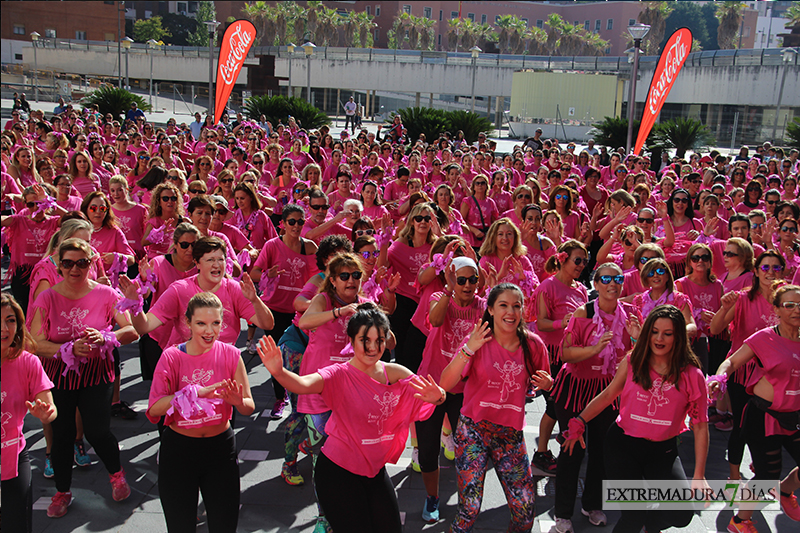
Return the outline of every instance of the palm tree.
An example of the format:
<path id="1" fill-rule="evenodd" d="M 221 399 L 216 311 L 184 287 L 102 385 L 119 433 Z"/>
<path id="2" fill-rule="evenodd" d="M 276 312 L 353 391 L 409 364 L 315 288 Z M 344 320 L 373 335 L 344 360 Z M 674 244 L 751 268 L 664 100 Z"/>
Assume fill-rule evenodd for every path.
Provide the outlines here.
<path id="1" fill-rule="evenodd" d="M 559 46 L 559 42 L 563 31 L 564 21 L 562 17 L 555 13 L 551 13 L 545 22 L 547 29 L 546 31 L 547 37 L 545 44 L 546 49 L 548 54 L 554 55 Z"/>
<path id="2" fill-rule="evenodd" d="M 288 9 L 288 16 L 292 24 L 294 43 L 301 44 L 306 41 L 305 37 L 307 21 L 307 10 L 293 2 L 289 2 L 293 5 Z"/>
<path id="3" fill-rule="evenodd" d="M 496 25 L 500 28 L 498 44 L 501 52 L 511 53 L 518 47 L 522 34 L 527 29 L 524 22 L 514 15 L 503 15 L 497 20 Z"/>
<path id="4" fill-rule="evenodd" d="M 411 16 L 409 13 L 401 12 L 394 19 L 392 31 L 394 32 L 395 40 L 395 47 L 401 50 L 406 39 L 406 32 L 410 32 L 411 20 Z"/>
<path id="5" fill-rule="evenodd" d="M 790 21 L 788 25 L 792 27 L 795 26 L 800 25 L 800 1 L 794 1 L 790 7 L 787 10 L 784 17 Z"/>
<path id="6" fill-rule="evenodd" d="M 646 3 L 645 9 L 641 11 L 638 17 L 638 22 L 650 26 L 648 33 L 643 41 L 641 47 L 645 55 L 658 55 L 661 41 L 663 40 L 666 27 L 666 21 L 672 9 L 667 2 L 661 1 L 652 1 Z M 633 40 L 629 37 L 629 41 L 633 46 Z"/>
<path id="7" fill-rule="evenodd" d="M 447 41 L 447 49 L 450 51 L 456 51 L 458 48 L 460 37 L 463 33 L 461 28 L 462 26 L 462 19 L 457 19 L 456 18 L 448 20 L 448 30 L 446 35 Z"/>
<path id="8" fill-rule="evenodd" d="M 497 32 L 488 24 L 474 24 L 475 41 L 476 45 L 485 50 L 486 50 L 489 42 L 497 42 L 499 37 Z"/>
<path id="9" fill-rule="evenodd" d="M 532 27 L 528 33 L 527 48 L 528 53 L 532 55 L 541 55 L 547 53 L 546 43 L 547 41 L 547 33 L 543 29 L 536 27 Z"/>
<path id="10" fill-rule="evenodd" d="M 342 16 L 334 9 L 326 8 L 318 14 L 318 29 L 322 28 L 322 43 L 326 46 L 337 46 L 339 41 L 339 28 L 342 24 Z"/>
<path id="11" fill-rule="evenodd" d="M 428 19 L 424 17 L 418 17 L 416 21 L 416 26 L 418 27 L 419 37 L 419 45 L 422 50 L 432 50 L 435 42 L 434 37 L 434 33 L 435 21 L 432 19 Z"/>
<path id="12" fill-rule="evenodd" d="M 316 41 L 316 35 L 318 20 L 318 15 L 324 7 L 320 0 L 310 0 L 306 3 L 308 4 L 308 8 L 306 12 L 306 22 L 308 31 L 312 32 L 315 36 Z"/>
<path id="13" fill-rule="evenodd" d="M 243 15 L 255 25 L 259 29 L 258 34 L 261 44 L 268 46 L 274 45 L 277 33 L 277 28 L 275 22 L 276 9 L 265 1 L 257 1 L 253 3 L 247 3 L 242 10 Z"/>
<path id="14" fill-rule="evenodd" d="M 736 48 L 736 41 L 739 31 L 742 18 L 742 14 L 745 7 L 745 3 L 738 1 L 726 1 L 718 5 L 716 11 L 716 17 L 719 21 L 718 34 L 718 45 L 720 49 L 731 49 Z"/>

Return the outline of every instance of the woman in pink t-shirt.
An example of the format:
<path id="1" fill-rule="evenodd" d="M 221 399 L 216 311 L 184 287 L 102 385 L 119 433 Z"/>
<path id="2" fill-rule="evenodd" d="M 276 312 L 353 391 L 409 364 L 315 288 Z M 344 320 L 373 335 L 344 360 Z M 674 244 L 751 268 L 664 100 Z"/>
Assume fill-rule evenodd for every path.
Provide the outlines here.
<path id="1" fill-rule="evenodd" d="M 488 196 L 493 199 L 495 203 L 499 213 L 503 213 L 514 206 L 514 196 L 505 188 L 510 180 L 507 180 L 507 172 L 510 173 L 510 170 L 506 171 L 501 170 L 493 173 L 492 176 L 492 186 Z"/>
<path id="2" fill-rule="evenodd" d="M 238 208 L 233 210 L 234 216 L 230 223 L 239 228 L 246 236 L 254 248 L 260 250 L 268 240 L 278 237 L 274 226 L 264 210 L 264 206 L 252 184 L 242 182 L 234 188 L 235 203 Z"/>
<path id="3" fill-rule="evenodd" d="M 148 210 L 145 206 L 132 202 L 129 197 L 127 180 L 121 176 L 112 176 L 109 181 L 110 198 L 114 202 L 110 209 L 116 218 L 118 226 L 127 239 L 128 244 L 134 252 L 137 259 L 141 259 L 146 254 L 142 242 L 147 221 Z"/>
<path id="4" fill-rule="evenodd" d="M 545 270 L 545 266 L 547 259 L 556 253 L 556 247 L 552 240 L 542 233 L 542 211 L 540 206 L 536 203 L 532 203 L 523 207 L 522 216 L 523 221 L 520 225 L 520 229 L 522 237 L 527 249 L 527 255 L 532 264 L 533 270 L 541 282 L 552 275 Z M 536 310 L 534 306 L 528 313 Z"/>
<path id="5" fill-rule="evenodd" d="M 678 452 L 677 436 L 688 429 L 685 421 L 688 414 L 691 419 L 695 443 L 694 473 L 691 484 L 693 488 L 705 487 L 705 469 L 709 441 L 707 409 L 708 396 L 700 364 L 690 347 L 684 314 L 673 305 L 660 305 L 650 313 L 641 329 L 639 339 L 630 355 L 622 360 L 611 383 L 576 417 L 570 420 L 562 453 L 572 453 L 577 442 L 585 448 L 584 435 L 588 424 L 618 398 L 619 415 L 604 439 L 605 480 L 628 480 L 649 479 L 683 481 L 689 487 Z M 614 531 L 659 531 L 672 527 L 685 527 L 692 521 L 693 510 L 647 511 L 631 511 L 623 510 Z"/>
<path id="6" fill-rule="evenodd" d="M 798 233 L 798 221 L 792 218 L 787 218 L 779 222 L 773 219 L 766 225 L 765 240 L 767 244 L 767 248 L 776 250 L 783 255 L 786 262 L 786 270 L 784 273 L 785 279 L 793 279 L 796 271 L 800 265 L 800 245 L 797 244 L 796 240 Z M 777 235 L 777 240 L 773 238 L 773 233 Z"/>
<path id="7" fill-rule="evenodd" d="M 181 193 L 177 187 L 170 183 L 162 183 L 154 188 L 148 214 L 148 218 L 141 244 L 146 248 L 148 260 L 169 253 L 171 242 L 170 236 L 173 232 L 175 227 L 184 220 L 185 211 Z"/>
<path id="8" fill-rule="evenodd" d="M 158 481 L 160 498 L 168 531 L 182 531 L 196 526 L 198 492 L 202 493 L 208 516 L 208 526 L 210 531 L 235 531 L 238 522 L 240 485 L 235 436 L 230 424 L 233 406 L 241 415 L 250 416 L 255 408 L 244 363 L 237 348 L 218 340 L 223 323 L 223 304 L 214 294 L 203 292 L 193 296 L 189 301 L 185 313 L 191 336 L 186 342 L 166 349 L 158 362 L 150 391 L 147 415 L 150 422 L 157 423 L 163 416 L 165 427 L 160 439 L 160 459 L 158 463 Z"/>
<path id="9" fill-rule="evenodd" d="M 782 470 L 781 454 L 784 447 L 796 465 L 780 483 L 780 503 L 785 514 L 796 522 L 800 514 L 795 493 L 800 487 L 797 465 L 800 461 L 800 367 L 797 361 L 800 350 L 800 338 L 797 333 L 800 326 L 800 287 L 793 285 L 784 285 L 776 291 L 773 297 L 773 307 L 779 321 L 778 325 L 760 330 L 745 340 L 743 346 L 719 367 L 717 374 L 726 379 L 749 361 L 755 359 L 757 363 L 755 370 L 746 384 L 747 392 L 752 394 L 747 406 L 742 430 L 753 459 L 754 479 L 763 480 L 773 480 L 780 477 Z M 727 531 L 756 531 L 751 519 L 753 511 L 742 508 L 731 520 Z M 713 394 L 719 389 L 719 383 L 711 383 L 708 391 Z"/>
<path id="10" fill-rule="evenodd" d="M 410 423 L 431 416 L 433 405 L 444 402 L 446 392 L 436 384 L 414 374 L 404 366 L 380 361 L 384 351 L 391 348 L 394 339 L 386 316 L 373 304 L 367 303 L 342 309 L 350 316 L 345 334 L 352 347 L 352 355 L 339 362 L 305 375 L 298 375 L 283 368 L 280 351 L 270 337 L 260 340 L 259 354 L 268 371 L 290 391 L 300 394 L 320 395 L 332 411 L 326 427 L 328 435 L 320 453 L 315 454 L 314 480 L 322 514 L 316 523 L 319 531 L 372 531 L 399 533 L 402 529 L 398 504 L 392 481 L 386 472 L 385 464 L 396 462 L 404 450 Z M 352 503 L 356 499 L 361 502 L 360 513 L 352 513 Z"/>
<path id="11" fill-rule="evenodd" d="M 510 282 L 522 288 L 526 301 L 526 308 L 532 307 L 531 299 L 535 290 L 539 284 L 539 280 L 527 255 L 520 231 L 508 218 L 501 218 L 493 223 L 489 229 L 479 252 L 481 268 L 495 277 L 494 283 Z"/>
<path id="12" fill-rule="evenodd" d="M 581 215 L 574 209 L 572 192 L 570 188 L 564 185 L 559 185 L 551 191 L 549 202 L 549 210 L 555 210 L 559 215 L 564 225 L 564 239 L 580 239 L 582 230 L 581 227 Z"/>
<path id="13" fill-rule="evenodd" d="M 618 365 L 639 337 L 641 317 L 634 307 L 619 300 L 624 276 L 620 267 L 613 263 L 604 263 L 597 268 L 592 278 L 599 298 L 576 309 L 565 332 L 562 354 L 565 363 L 554 380 L 553 395 L 556 413 L 562 434 L 567 433 L 569 420 L 585 409 L 589 402 L 611 383 Z M 594 419 L 588 429 L 592 433 L 591 442 L 592 450 L 589 456 L 582 499 L 582 514 L 588 516 L 592 525 L 607 525 L 607 519 L 602 510 L 602 481 L 605 477 L 603 464 L 605 436 L 617 415 L 617 405 L 609 405 Z M 559 453 L 556 478 L 555 515 L 559 531 L 572 530 L 571 520 L 577 493 L 580 468 L 585 452 L 581 447 L 570 453 Z"/>
<path id="14" fill-rule="evenodd" d="M 115 216 L 111 210 L 111 205 L 109 200 L 102 191 L 94 191 L 86 195 L 81 205 L 81 210 L 93 226 L 91 242 L 92 247 L 99 253 L 103 263 L 104 270 L 108 271 L 117 262 L 121 262 L 121 267 L 126 272 L 128 267 L 135 263 L 135 254 L 128 242 L 126 236 L 119 227 Z"/>
<path id="15" fill-rule="evenodd" d="M 452 531 L 471 531 L 480 511 L 485 476 L 490 457 L 507 497 L 511 518 L 508 531 L 529 531 L 533 525 L 535 490 L 523 433 L 525 397 L 529 389 L 551 390 L 552 379 L 548 372 L 547 350 L 541 339 L 527 329 L 524 320 L 524 298 L 519 288 L 511 283 L 501 283 L 493 288 L 487 299 L 487 308 L 480 322 L 473 328 L 468 340 L 442 372 L 440 383 L 445 390 L 451 390 L 464 380 L 464 400 L 458 426 L 455 432 L 456 464 L 459 491 L 457 512 L 452 524 Z"/>
<path id="16" fill-rule="evenodd" d="M 468 236 L 472 246 L 476 248 L 480 247 L 491 224 L 500 216 L 495 201 L 488 197 L 488 178 L 482 174 L 474 177 L 471 186 L 472 195 L 462 199 L 460 206 L 460 212 L 468 227 L 470 232 Z"/>
<path id="17" fill-rule="evenodd" d="M 687 333 L 691 342 L 697 334 L 697 327 L 692 314 L 692 305 L 688 297 L 675 289 L 674 280 L 672 273 L 664 259 L 652 259 L 647 261 L 641 270 L 640 277 L 642 284 L 646 288 L 645 292 L 636 295 L 632 303 L 641 313 L 646 318 L 653 309 L 661 305 L 669 304 L 678 308 L 684 316 L 684 320 L 687 326 Z"/>
<path id="18" fill-rule="evenodd" d="M 3 292 L 0 298 L 0 349 L 2 373 L 2 460 L 3 526 L 7 531 L 32 531 L 32 494 L 30 462 L 23 430 L 23 422 L 28 411 L 45 425 L 55 419 L 57 412 L 50 389 L 54 386 L 45 373 L 38 357 L 27 350 L 36 351 L 36 346 L 25 325 L 25 317 L 21 308 L 11 295 Z"/>
<path id="19" fill-rule="evenodd" d="M 101 190 L 99 177 L 93 172 L 93 167 L 88 153 L 83 151 L 76 151 L 70 159 L 69 168 L 69 173 L 71 177 L 73 186 L 84 199 L 90 192 Z"/>

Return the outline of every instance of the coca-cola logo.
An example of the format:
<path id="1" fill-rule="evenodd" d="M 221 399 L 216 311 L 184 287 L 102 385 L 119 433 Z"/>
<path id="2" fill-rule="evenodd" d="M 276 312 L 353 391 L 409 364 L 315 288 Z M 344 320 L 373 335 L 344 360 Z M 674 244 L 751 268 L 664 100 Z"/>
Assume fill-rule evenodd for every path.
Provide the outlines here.
<path id="1" fill-rule="evenodd" d="M 686 43 L 683 39 L 683 33 L 679 32 L 676 37 L 675 41 L 665 50 L 664 60 L 664 64 L 657 81 L 653 86 L 648 101 L 649 112 L 655 116 L 667 95 L 677 74 L 686 58 L 688 52 Z"/>
<path id="2" fill-rule="evenodd" d="M 251 43 L 253 42 L 255 35 L 243 28 L 241 23 L 236 23 L 234 29 L 230 34 L 228 43 L 229 47 L 228 54 L 224 61 L 221 60 L 219 66 L 219 72 L 222 79 L 226 85 L 233 85 L 238 75 Z"/>

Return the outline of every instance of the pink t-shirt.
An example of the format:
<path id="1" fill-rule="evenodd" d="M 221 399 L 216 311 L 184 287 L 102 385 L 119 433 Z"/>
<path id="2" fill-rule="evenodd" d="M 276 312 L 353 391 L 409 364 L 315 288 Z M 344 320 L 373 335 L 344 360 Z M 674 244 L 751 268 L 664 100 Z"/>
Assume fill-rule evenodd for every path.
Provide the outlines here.
<path id="1" fill-rule="evenodd" d="M 646 290 L 641 281 L 640 273 L 637 269 L 624 274 L 624 279 L 623 288 L 620 297 L 625 297 L 641 293 Z"/>
<path id="2" fill-rule="evenodd" d="M 502 190 L 498 193 L 492 194 L 491 197 L 494 201 L 499 212 L 504 212 L 513 209 L 514 205 L 514 200 L 513 196 L 509 191 Z"/>
<path id="3" fill-rule="evenodd" d="M 324 367 L 318 371 L 324 381 L 322 396 L 331 409 L 332 414 L 326 426 L 327 439 L 321 450 L 328 458 L 339 466 L 357 475 L 374 478 L 387 463 L 396 463 L 404 450 L 410 424 L 415 421 L 427 419 L 433 412 L 435 406 L 414 397 L 415 391 L 410 385 L 411 377 L 390 385 L 376 381 L 346 362 Z"/>
<path id="4" fill-rule="evenodd" d="M 93 231 L 90 244 L 102 255 L 106 253 L 118 253 L 131 256 L 135 255 L 125 235 L 120 228 L 104 227 L 97 230 Z M 112 261 L 104 261 L 105 268 L 111 267 Z"/>
<path id="5" fill-rule="evenodd" d="M 541 283 L 536 291 L 534 302 L 539 301 L 535 298 L 544 298 L 546 307 L 549 311 L 549 319 L 555 321 L 561 320 L 566 315 L 573 312 L 588 301 L 588 293 L 584 285 L 576 281 L 573 287 L 566 287 L 556 276 L 552 276 Z M 559 347 L 563 339 L 564 329 L 544 332 L 537 329 L 536 332 L 547 346 Z"/>
<path id="6" fill-rule="evenodd" d="M 687 413 L 694 424 L 708 422 L 707 406 L 708 402 L 707 389 L 702 371 L 695 366 L 687 366 L 681 371 L 678 385 L 664 381 L 656 371 L 649 367 L 651 386 L 648 391 L 633 381 L 633 372 L 628 355 L 628 369 L 625 384 L 620 397 L 620 412 L 616 422 L 627 436 L 661 442 L 672 438 L 689 429 L 685 421 Z"/>
<path id="7" fill-rule="evenodd" d="M 174 232 L 168 232 L 163 243 L 159 244 L 151 244 L 146 246 L 146 250 L 148 259 L 152 259 L 161 255 L 164 255 L 168 253 L 173 244 L 173 236 Z M 151 227 L 151 231 L 160 228 L 165 225 L 165 221 L 158 217 L 153 217 L 146 221 Z M 177 220 L 175 226 L 179 223 Z"/>
<path id="8" fill-rule="evenodd" d="M 155 288 L 150 305 L 153 306 L 160 298 L 167 289 L 176 281 L 188 278 L 197 274 L 197 270 L 195 266 L 184 272 L 178 271 L 171 262 L 173 256 L 169 255 L 161 255 L 151 261 L 151 265 L 156 275 L 157 280 L 154 284 Z M 168 347 L 168 342 L 172 332 L 172 322 L 168 322 L 163 324 L 149 333 L 150 337 L 158 343 L 162 350 Z"/>
<path id="9" fill-rule="evenodd" d="M 461 206 L 467 205 L 469 209 L 464 221 L 469 225 L 478 229 L 485 228 L 483 233 L 486 233 L 491 225 L 499 216 L 499 211 L 494 201 L 490 198 L 486 198 L 482 200 L 472 197 L 467 197 L 462 200 Z M 480 246 L 483 241 L 476 239 L 474 235 L 470 232 L 469 238 L 471 246 Z"/>
<path id="10" fill-rule="evenodd" d="M 167 344 L 172 345 L 184 342 L 190 338 L 191 334 L 184 315 L 191 297 L 203 291 L 197 282 L 198 274 L 171 284 L 158 301 L 151 307 L 150 312 L 164 324 L 172 323 L 173 329 Z M 251 320 L 255 314 L 254 306 L 243 294 L 239 283 L 228 278 L 223 278 L 219 287 L 214 294 L 221 300 L 224 309 L 222 326 L 220 330 L 219 341 L 234 345 L 240 333 L 240 319 Z"/>
<path id="11" fill-rule="evenodd" d="M 487 270 L 486 264 L 491 264 L 499 275 L 503 261 L 497 255 L 485 255 L 480 258 L 479 263 L 480 267 L 485 271 Z M 536 274 L 530 259 L 526 256 L 520 256 L 516 258 L 522 265 L 525 272 L 531 272 L 534 277 L 534 285 L 538 287 L 539 281 L 538 277 Z M 521 280 L 519 280 L 513 269 L 509 268 L 508 272 L 502 279 L 498 279 L 496 283 L 510 282 L 519 285 Z"/>
<path id="12" fill-rule="evenodd" d="M 401 281 L 396 292 L 419 303 L 419 296 L 416 289 L 417 277 L 420 269 L 429 262 L 429 256 L 431 244 L 426 244 L 419 247 L 412 247 L 405 243 L 400 241 L 394 241 L 388 249 L 388 261 L 394 272 L 399 273 L 401 277 Z"/>
<path id="13" fill-rule="evenodd" d="M 28 411 L 25 401 L 35 402 L 36 395 L 52 388 L 53 384 L 45 373 L 38 357 L 26 351 L 22 351 L 18 357 L 4 361 L 2 367 L 1 399 L 2 411 L 2 481 L 10 480 L 18 476 L 18 456 L 24 450 L 26 441 L 22 430 L 25 417 Z"/>
<path id="14" fill-rule="evenodd" d="M 285 244 L 281 238 L 277 237 L 267 242 L 263 247 L 254 265 L 264 271 L 261 276 L 266 276 L 266 270 L 278 264 L 279 269 L 284 271 L 279 277 L 277 289 L 265 302 L 270 309 L 283 313 L 294 313 L 293 302 L 302 289 L 306 281 L 318 272 L 315 255 L 303 255 L 295 253 Z M 309 247 L 308 240 L 305 247 Z"/>
<path id="15" fill-rule="evenodd" d="M 716 280 L 705 286 L 701 286 L 695 283 L 688 277 L 682 277 L 679 281 L 683 290 L 682 291 L 689 299 L 692 305 L 693 317 L 698 328 L 704 337 L 710 335 L 709 324 L 705 323 L 700 317 L 701 311 L 709 311 L 713 313 L 717 312 L 721 306 L 721 298 L 724 293 L 722 281 Z"/>
<path id="16" fill-rule="evenodd" d="M 111 208 L 117 219 L 117 224 L 124 235 L 130 247 L 135 253 L 137 258 L 143 257 L 145 253 L 144 248 L 141 243 L 146 225 L 148 212 L 147 208 L 141 204 L 137 204 L 127 210 L 119 210 L 114 206 Z"/>
<path id="17" fill-rule="evenodd" d="M 753 272 L 744 272 L 736 278 L 729 280 L 727 271 L 721 278 L 724 293 L 738 291 L 752 286 L 754 277 Z"/>
<path id="18" fill-rule="evenodd" d="M 458 351 L 466 342 L 474 326 L 481 318 L 486 307 L 486 300 L 476 295 L 470 304 L 464 307 L 459 306 L 453 298 L 449 299 L 446 315 L 443 324 L 437 327 L 430 327 L 430 331 L 423 353 L 423 358 L 418 371 L 419 375 L 426 377 L 430 374 L 436 382 L 440 381 L 442 371 L 452 360 Z M 463 392 L 464 388 L 463 380 L 449 391 L 454 394 Z M 438 292 L 432 295 L 431 301 L 438 301 L 443 297 L 443 292 Z"/>
<path id="19" fill-rule="evenodd" d="M 362 217 L 367 218 L 376 223 L 384 216 L 389 214 L 388 210 L 382 205 L 378 206 L 374 205 L 369 207 L 365 207 L 362 214 Z"/>
<path id="20" fill-rule="evenodd" d="M 244 233 L 254 248 L 261 249 L 268 240 L 273 239 L 278 236 L 273 224 L 264 211 L 258 210 L 254 211 L 245 219 L 239 209 L 233 211 L 234 215 L 231 221 L 231 225 L 235 226 Z"/>
<path id="21" fill-rule="evenodd" d="M 101 189 L 100 181 L 96 175 L 92 175 L 92 178 L 76 176 L 73 179 L 73 186 L 84 199 L 90 192 L 102 190 Z"/>
<path id="22" fill-rule="evenodd" d="M 533 246 L 529 245 L 527 247 L 527 254 L 540 283 L 551 276 L 546 272 L 545 267 L 547 259 L 556 253 L 557 249 L 555 245 L 543 250 L 544 242 L 537 234 L 537 241 Z"/>
<path id="23" fill-rule="evenodd" d="M 430 333 L 430 325 L 428 321 L 428 315 L 430 308 L 431 297 L 437 292 L 441 292 L 444 288 L 444 284 L 438 275 L 432 282 L 426 285 L 420 287 L 419 299 L 419 304 L 411 319 L 411 323 L 427 337 Z"/>
<path id="24" fill-rule="evenodd" d="M 47 246 L 52 236 L 58 229 L 60 217 L 46 217 L 40 222 L 36 222 L 27 215 L 17 214 L 7 217 L 11 224 L 5 228 L 11 255 L 11 269 L 27 265 L 34 265 L 44 257 Z"/>
<path id="25" fill-rule="evenodd" d="M 238 348 L 217 340 L 210 350 L 200 355 L 190 355 L 176 346 L 168 347 L 162 354 L 156 367 L 149 395 L 148 418 L 152 423 L 157 423 L 160 417 L 150 416 L 149 409 L 161 398 L 174 394 L 188 385 L 203 387 L 228 379 L 234 379 L 241 356 Z M 214 412 L 198 415 L 186 420 L 176 408 L 173 413 L 165 415 L 165 427 L 174 424 L 182 428 L 197 428 L 220 425 L 230 420 L 232 413 L 232 405 L 223 401 L 214 405 Z"/>
<path id="26" fill-rule="evenodd" d="M 747 382 L 746 389 L 749 394 L 753 394 L 753 389 L 763 376 L 772 385 L 774 393 L 771 409 L 780 412 L 795 412 L 800 410 L 800 342 L 790 340 L 779 335 L 773 328 L 769 327 L 756 332 L 744 341 L 746 345 L 752 349 L 758 362 Z M 790 435 L 796 432 L 782 428 L 774 417 L 767 415 L 765 419 L 765 435 Z"/>
<path id="27" fill-rule="evenodd" d="M 237 253 L 247 247 L 250 242 L 246 236 L 237 228 L 224 222 L 218 232 L 226 236 Z"/>
<path id="28" fill-rule="evenodd" d="M 505 349 L 493 338 L 478 350 L 465 367 L 461 377 L 466 378 L 464 389 L 464 401 L 461 413 L 475 422 L 486 421 L 521 431 L 525 425 L 525 399 L 530 377 L 525 363 L 522 346 L 512 353 Z M 544 370 L 549 372 L 547 349 L 541 339 L 536 334 L 531 334 L 528 341 L 532 355 L 532 371 Z"/>

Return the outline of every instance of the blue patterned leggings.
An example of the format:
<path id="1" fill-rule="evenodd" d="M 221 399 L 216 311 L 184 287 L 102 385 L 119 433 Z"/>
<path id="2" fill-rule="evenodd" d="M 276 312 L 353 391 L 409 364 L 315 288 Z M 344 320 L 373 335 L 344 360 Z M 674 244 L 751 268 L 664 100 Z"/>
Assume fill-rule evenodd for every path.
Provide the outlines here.
<path id="1" fill-rule="evenodd" d="M 306 419 L 306 415 L 297 412 L 297 394 L 290 392 L 290 398 L 292 409 L 285 426 L 285 462 L 291 463 L 297 460 L 299 446 L 303 441 L 305 437 L 304 435 L 307 427 Z M 282 355 L 284 368 L 296 373 L 299 373 L 303 352 L 297 352 L 285 344 L 280 346 Z"/>
<path id="2" fill-rule="evenodd" d="M 485 478 L 489 460 L 493 463 L 507 499 L 511 515 L 511 521 L 508 528 L 508 532 L 529 532 L 533 528 L 535 504 L 535 484 L 531 475 L 528 455 L 522 431 L 485 421 L 476 422 L 462 415 L 456 431 L 454 433 L 458 490 L 458 504 L 457 513 L 452 525 L 452 533 L 471 532 L 481 508 Z"/>

